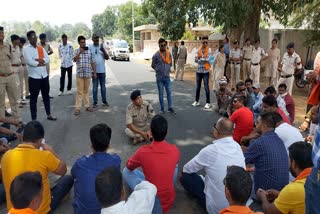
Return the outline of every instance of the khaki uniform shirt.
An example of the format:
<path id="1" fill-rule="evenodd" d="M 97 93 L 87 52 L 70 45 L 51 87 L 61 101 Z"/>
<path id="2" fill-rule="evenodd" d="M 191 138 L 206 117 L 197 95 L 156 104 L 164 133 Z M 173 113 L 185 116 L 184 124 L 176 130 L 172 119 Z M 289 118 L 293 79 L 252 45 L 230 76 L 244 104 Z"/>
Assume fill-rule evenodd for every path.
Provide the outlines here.
<path id="1" fill-rule="evenodd" d="M 289 75 L 294 74 L 295 70 L 295 68 L 301 69 L 302 68 L 301 59 L 299 55 L 294 52 L 290 57 L 287 52 L 285 52 L 282 61 L 282 71 L 281 75 Z"/>
<path id="2" fill-rule="evenodd" d="M 242 54 L 240 48 L 236 48 L 238 49 L 236 50 L 233 48 L 230 52 L 230 58 L 241 58 L 242 56 Z M 240 63 L 240 61 L 237 61 L 237 63 Z"/>
<path id="3" fill-rule="evenodd" d="M 186 59 L 187 55 L 187 48 L 186 47 L 181 45 L 178 50 L 179 59 Z"/>
<path id="4" fill-rule="evenodd" d="M 251 59 L 252 57 L 254 46 L 250 45 L 249 46 L 245 45 L 243 48 L 243 58 L 246 59 Z"/>
<path id="5" fill-rule="evenodd" d="M 22 57 L 22 53 L 19 46 L 18 45 L 15 47 L 12 46 L 11 57 L 11 63 L 16 65 L 20 65 L 22 63 L 21 59 Z"/>
<path id="6" fill-rule="evenodd" d="M 133 103 L 132 102 L 128 105 L 126 115 L 126 125 L 132 124 L 136 126 L 136 127 L 140 129 L 144 129 L 148 127 L 150 119 L 155 115 L 154 109 L 153 108 L 151 104 L 146 101 L 143 101 L 143 103 L 140 109 Z"/>
<path id="7" fill-rule="evenodd" d="M 11 52 L 10 45 L 6 44 L 2 45 L 4 46 L 0 46 L 0 74 L 7 74 L 12 73 L 11 62 Z"/>
<path id="8" fill-rule="evenodd" d="M 251 61 L 253 64 L 257 64 L 260 63 L 261 59 L 263 56 L 267 56 L 267 55 L 264 50 L 264 49 L 260 47 L 256 48 L 258 49 L 254 48 Z"/>

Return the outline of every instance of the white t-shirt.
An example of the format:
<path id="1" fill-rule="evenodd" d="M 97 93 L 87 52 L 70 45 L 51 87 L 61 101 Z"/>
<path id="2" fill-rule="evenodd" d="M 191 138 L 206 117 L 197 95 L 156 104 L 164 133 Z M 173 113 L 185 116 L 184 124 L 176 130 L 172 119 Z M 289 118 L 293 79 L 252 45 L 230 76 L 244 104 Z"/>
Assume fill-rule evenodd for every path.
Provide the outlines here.
<path id="1" fill-rule="evenodd" d="M 234 165 L 239 166 L 245 168 L 245 161 L 243 153 L 241 148 L 239 144 L 234 141 L 232 137 L 227 137 L 220 139 L 216 140 L 211 144 L 202 149 L 198 154 L 183 167 L 183 172 L 188 173 L 195 173 L 204 168 L 205 174 L 205 187 L 204 192 L 206 196 L 206 208 L 208 213 L 211 214 L 219 213 L 220 210 L 224 208 L 229 206 L 228 202 L 225 195 L 225 187 L 223 183 L 223 179 L 225 178 L 227 170 L 227 166 Z"/>
<path id="2" fill-rule="evenodd" d="M 294 127 L 287 123 L 283 122 L 282 124 L 278 126 L 275 130 L 275 132 L 284 143 L 285 146 L 288 154 L 288 148 L 294 143 L 300 141 L 304 141 L 304 139 L 302 135 L 298 129 Z"/>
<path id="3" fill-rule="evenodd" d="M 112 206 L 107 208 L 103 208 L 101 211 L 101 214 L 151 214 L 152 212 L 157 191 L 157 189 L 154 185 L 147 181 L 142 181 L 141 183 L 137 185 L 132 193 L 129 197 L 127 201 L 122 201 Z"/>

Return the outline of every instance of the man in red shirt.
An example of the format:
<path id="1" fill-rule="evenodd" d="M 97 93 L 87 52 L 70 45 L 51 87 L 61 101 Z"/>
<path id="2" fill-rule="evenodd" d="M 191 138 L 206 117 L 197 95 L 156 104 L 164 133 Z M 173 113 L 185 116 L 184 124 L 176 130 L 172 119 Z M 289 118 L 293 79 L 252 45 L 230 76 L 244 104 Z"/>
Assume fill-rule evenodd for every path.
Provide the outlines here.
<path id="1" fill-rule="evenodd" d="M 281 116 L 284 122 L 285 122 L 291 125 L 291 123 L 290 121 L 283 111 L 278 107 L 276 98 L 272 95 L 266 95 L 262 100 L 263 104 L 262 105 L 263 112 L 278 112 Z"/>
<path id="2" fill-rule="evenodd" d="M 180 158 L 180 153 L 177 147 L 165 141 L 168 128 L 168 122 L 162 115 L 157 115 L 152 118 L 150 126 L 153 139 L 153 141 L 150 145 L 146 145 L 139 148 L 133 156 L 128 159 L 126 166 L 123 172 L 124 178 L 126 182 L 131 189 L 137 184 L 144 180 L 146 180 L 153 184 L 157 187 L 157 195 L 153 211 L 161 209 L 159 205 L 161 205 L 163 213 L 167 212 L 173 204 L 175 199 L 175 186 L 178 167 L 178 162 Z M 142 168 L 143 173 L 137 169 L 138 167 Z"/>
<path id="3" fill-rule="evenodd" d="M 251 110 L 244 106 L 245 97 L 241 95 L 236 95 L 233 100 L 233 104 L 235 108 L 235 112 L 231 115 L 230 119 L 235 125 L 234 131 L 233 134 L 233 138 L 236 142 L 240 143 L 242 137 L 249 135 L 253 130 L 254 122 L 254 118 L 253 114 Z"/>
<path id="4" fill-rule="evenodd" d="M 295 113 L 295 105 L 292 97 L 287 91 L 287 85 L 283 83 L 278 86 L 278 91 L 279 95 L 283 98 L 286 104 L 286 108 L 289 114 L 290 120 L 292 122 L 294 121 Z"/>

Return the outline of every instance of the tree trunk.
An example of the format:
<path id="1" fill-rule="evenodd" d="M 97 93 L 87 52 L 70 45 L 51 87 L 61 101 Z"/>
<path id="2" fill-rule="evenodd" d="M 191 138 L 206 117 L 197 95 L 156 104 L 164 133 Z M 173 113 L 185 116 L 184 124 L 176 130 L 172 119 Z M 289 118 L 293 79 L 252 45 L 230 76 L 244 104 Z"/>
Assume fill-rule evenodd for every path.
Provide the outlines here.
<path id="1" fill-rule="evenodd" d="M 252 6 L 252 11 L 251 9 L 250 13 L 245 21 L 244 38 L 244 42 L 247 38 L 251 39 L 252 44 L 255 40 L 260 39 L 259 32 L 259 27 L 261 12 L 262 4 L 262 0 L 248 0 Z"/>
<path id="2" fill-rule="evenodd" d="M 236 41 L 240 41 L 241 35 L 242 35 L 244 31 L 244 28 L 243 23 L 241 26 L 235 27 L 230 29 L 228 33 L 229 37 L 231 43 L 233 43 L 233 41 L 238 40 Z"/>

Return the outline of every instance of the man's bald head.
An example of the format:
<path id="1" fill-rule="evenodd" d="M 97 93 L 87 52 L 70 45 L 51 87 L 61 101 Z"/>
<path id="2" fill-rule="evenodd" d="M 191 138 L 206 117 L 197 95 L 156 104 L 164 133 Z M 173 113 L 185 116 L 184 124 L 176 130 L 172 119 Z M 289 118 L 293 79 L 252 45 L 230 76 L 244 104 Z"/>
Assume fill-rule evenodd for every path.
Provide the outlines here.
<path id="1" fill-rule="evenodd" d="M 231 122 L 228 118 L 222 117 L 218 119 L 216 126 L 220 134 L 223 135 L 227 136 L 228 135 L 232 135 L 233 129 L 233 125 L 232 120 Z"/>

